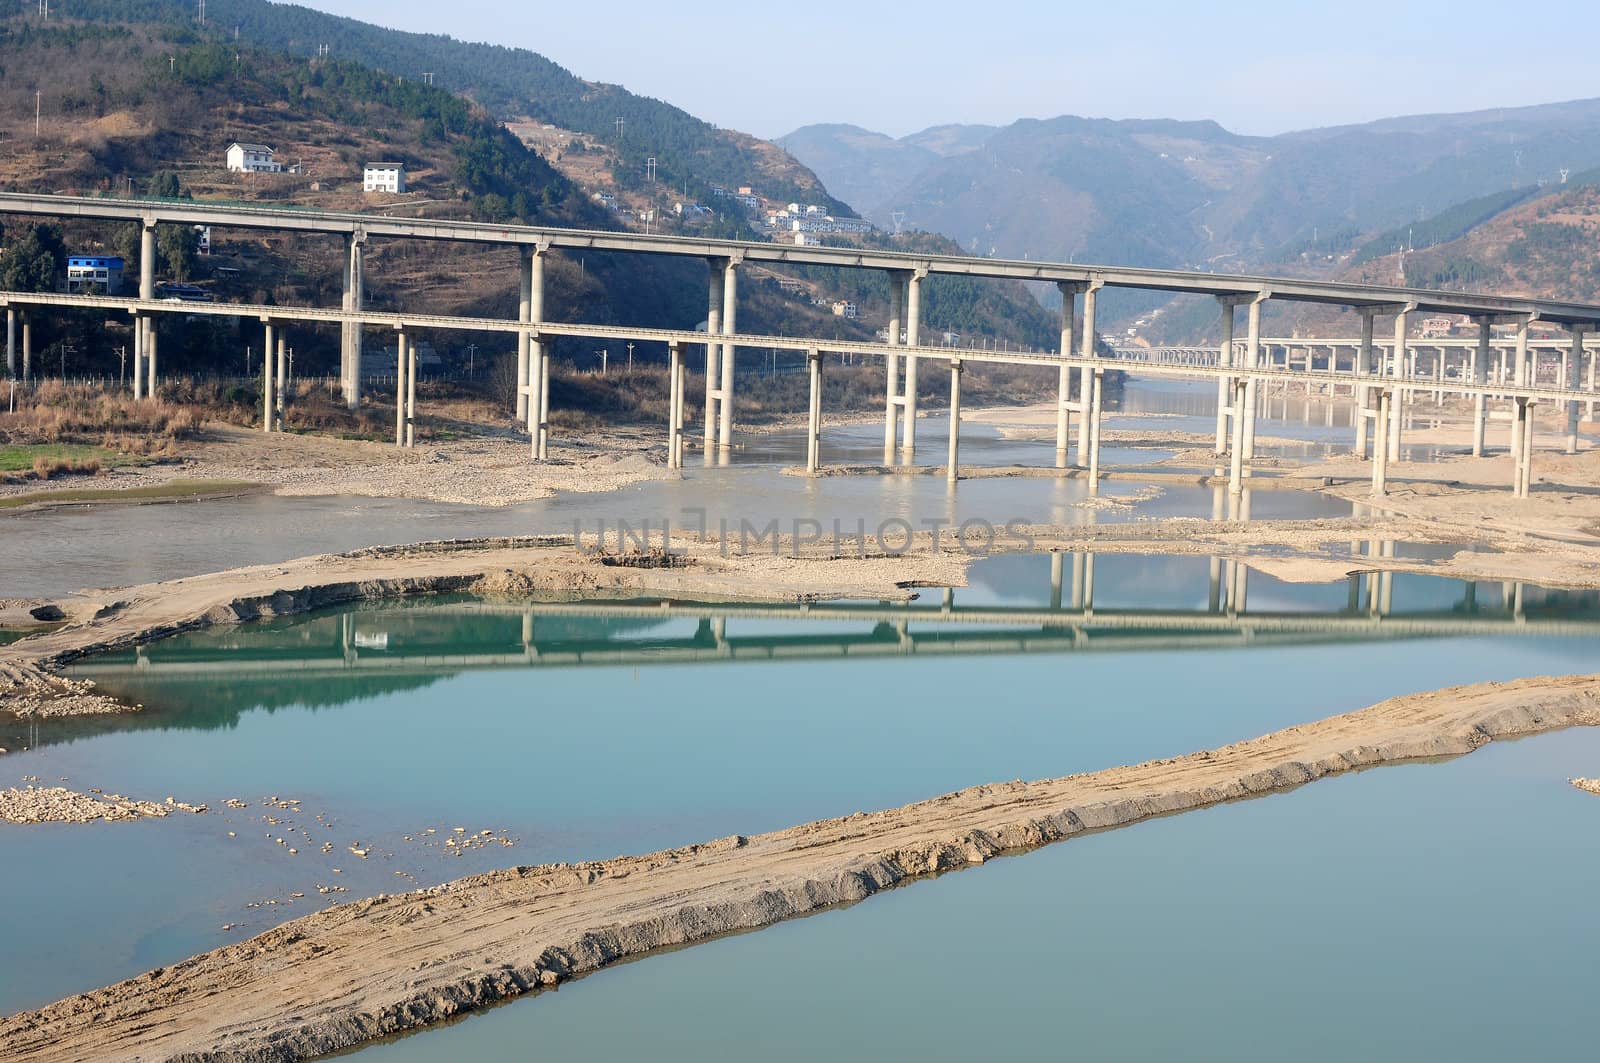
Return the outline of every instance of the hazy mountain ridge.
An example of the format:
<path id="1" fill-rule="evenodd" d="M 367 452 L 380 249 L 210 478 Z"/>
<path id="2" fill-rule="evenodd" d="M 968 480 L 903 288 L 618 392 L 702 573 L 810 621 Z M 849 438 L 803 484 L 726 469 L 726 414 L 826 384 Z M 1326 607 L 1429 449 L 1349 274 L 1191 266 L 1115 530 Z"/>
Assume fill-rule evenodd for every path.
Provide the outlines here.
<path id="1" fill-rule="evenodd" d="M 1600 164 L 1600 100 L 1585 100 L 1455 115 L 1415 116 L 1265 137 L 1242 137 L 1210 121 L 1114 120 L 1080 118 L 1026 119 L 983 136 L 977 148 L 932 160 L 898 190 L 872 184 L 852 146 L 869 141 L 878 155 L 893 150 L 910 160 L 920 135 L 893 140 L 858 130 L 853 140 L 829 139 L 826 127 L 809 127 L 786 138 L 802 162 L 811 161 L 823 181 L 842 187 L 867 187 L 874 217 L 902 211 L 909 224 L 939 231 L 982 253 L 1161 266 L 1235 265 L 1246 268 L 1278 258 L 1288 246 L 1340 231 L 1349 239 L 1424 217 L 1474 197 L 1559 178 L 1561 168 L 1577 171 Z"/>

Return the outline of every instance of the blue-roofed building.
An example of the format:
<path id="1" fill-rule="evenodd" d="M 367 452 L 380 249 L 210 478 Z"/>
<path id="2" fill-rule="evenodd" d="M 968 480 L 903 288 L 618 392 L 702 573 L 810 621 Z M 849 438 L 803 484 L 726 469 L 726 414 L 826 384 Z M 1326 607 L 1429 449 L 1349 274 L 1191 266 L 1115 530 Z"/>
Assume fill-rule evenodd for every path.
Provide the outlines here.
<path id="1" fill-rule="evenodd" d="M 121 294 L 124 274 L 124 260 L 119 256 L 73 255 L 68 257 L 67 270 L 67 292 L 73 294 L 95 294 L 116 295 Z"/>

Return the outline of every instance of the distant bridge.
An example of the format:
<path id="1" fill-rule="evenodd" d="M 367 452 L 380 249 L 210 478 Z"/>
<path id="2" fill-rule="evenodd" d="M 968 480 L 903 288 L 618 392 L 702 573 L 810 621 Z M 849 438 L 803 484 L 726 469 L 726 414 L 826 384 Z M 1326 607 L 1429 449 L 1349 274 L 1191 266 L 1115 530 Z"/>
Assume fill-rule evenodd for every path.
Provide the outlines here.
<path id="1" fill-rule="evenodd" d="M 952 483 L 959 479 L 960 373 L 968 361 L 1050 366 L 1058 371 L 1056 466 L 1066 468 L 1072 450 L 1071 419 L 1077 416 L 1076 463 L 1098 488 L 1103 370 L 1213 378 L 1218 388 L 1216 455 L 1228 455 L 1230 490 L 1239 494 L 1254 450 L 1257 390 L 1262 381 L 1308 379 L 1310 365 L 1277 367 L 1259 329 L 1262 305 L 1272 299 L 1343 306 L 1361 314 L 1363 329 L 1346 372 L 1333 352 L 1321 381 L 1348 384 L 1362 404 L 1355 447 L 1365 457 L 1371 423 L 1374 496 L 1386 493 L 1387 462 L 1400 456 L 1401 400 L 1415 391 L 1442 391 L 1474 398 L 1479 443 L 1490 398 L 1511 404 L 1514 494 L 1525 496 L 1531 485 L 1533 403 L 1562 403 L 1568 414 L 1569 450 L 1576 447 L 1577 406 L 1594 399 L 1592 351 L 1587 390 L 1579 385 L 1585 332 L 1600 329 L 1600 306 L 1584 303 L 1297 279 L 950 256 L 560 229 L 214 203 L 2 194 L 0 213 L 138 223 L 143 231 L 138 297 L 122 298 L 0 292 L 7 314 L 7 365 L 15 371 L 18 312 L 39 308 L 96 308 L 133 315 L 135 395 L 156 391 L 157 319 L 166 314 L 232 316 L 259 320 L 264 327 L 263 428 L 281 428 L 285 367 L 284 325 L 338 323 L 343 333 L 342 378 L 347 402 L 358 405 L 363 328 L 393 329 L 397 338 L 396 444 L 414 443 L 416 357 L 410 330 L 429 328 L 512 333 L 519 340 L 517 416 L 526 419 L 534 458 L 548 457 L 548 337 L 564 335 L 664 343 L 669 351 L 668 464 L 682 465 L 687 391 L 683 347 L 706 345 L 704 444 L 708 455 L 730 447 L 737 348 L 753 346 L 806 352 L 811 388 L 807 469 L 820 467 L 821 379 L 823 352 L 879 356 L 885 360 L 885 462 L 901 459 L 914 460 L 919 362 L 931 360 L 950 369 L 950 420 L 946 473 Z M 160 223 L 333 235 L 345 241 L 344 297 L 340 309 L 178 302 L 154 298 L 154 229 Z M 543 315 L 544 263 L 549 251 L 594 250 L 700 258 L 710 265 L 706 331 L 549 322 Z M 520 248 L 520 311 L 514 321 L 373 310 L 364 306 L 364 246 L 371 238 L 449 241 Z M 890 276 L 890 311 L 885 343 L 739 333 L 737 328 L 738 276 L 745 262 L 816 264 L 884 271 Z M 966 350 L 921 343 L 922 283 L 939 274 L 1055 283 L 1063 298 L 1060 345 L 1056 354 Z M 1219 356 L 1209 364 L 1194 349 L 1170 362 L 1101 357 L 1096 351 L 1096 295 L 1107 287 L 1214 296 L 1221 308 Z M 1465 314 L 1479 325 L 1468 373 L 1422 377 L 1406 356 L 1410 321 L 1418 313 Z M 1564 374 L 1549 384 L 1540 383 L 1528 331 L 1535 320 L 1562 326 L 1570 335 Z M 1490 381 L 1491 328 L 1496 324 L 1514 329 L 1509 369 Z M 1391 353 L 1374 340 L 1374 317 L 1393 317 Z M 1244 342 L 1234 342 L 1236 309 L 1249 312 Z M 31 357 L 29 319 L 21 322 L 24 370 Z"/>

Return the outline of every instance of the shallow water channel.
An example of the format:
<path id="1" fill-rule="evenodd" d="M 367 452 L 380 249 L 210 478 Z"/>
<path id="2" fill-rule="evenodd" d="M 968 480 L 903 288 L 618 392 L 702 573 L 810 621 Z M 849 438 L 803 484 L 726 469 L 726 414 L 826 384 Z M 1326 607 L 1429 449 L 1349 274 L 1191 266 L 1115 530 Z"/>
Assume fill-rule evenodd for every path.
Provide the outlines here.
<path id="1" fill-rule="evenodd" d="M 919 529 L 936 520 L 947 526 L 969 519 L 1074 525 L 1175 517 L 1210 517 L 1223 512 L 1217 490 L 1178 484 L 1146 485 L 1130 479 L 1104 482 L 1099 503 L 1088 498 L 1086 480 L 1039 477 L 969 479 L 950 489 L 940 475 L 837 476 L 820 479 L 782 475 L 780 469 L 805 463 L 802 430 L 742 437 L 727 466 L 706 466 L 692 455 L 682 478 L 643 482 L 603 495 L 570 494 L 508 507 L 490 508 L 391 498 L 253 496 L 181 504 L 70 507 L 0 515 L 0 532 L 26 546 L 4 573 L 3 597 L 59 596 L 86 587 L 117 587 L 372 545 L 482 536 L 572 532 L 575 522 L 587 531 L 622 520 L 685 528 L 777 520 L 784 529 L 800 518 L 840 524 L 848 534 L 862 520 L 870 529 L 889 519 L 907 520 Z M 1135 412 L 1109 414 L 1106 427 L 1150 431 L 1154 437 L 1175 430 L 1210 432 L 1206 418 L 1179 414 L 1204 399 L 1192 382 L 1134 381 L 1120 400 Z M 1006 440 L 992 427 L 975 424 L 963 429 L 962 465 L 1052 467 L 1053 440 Z M 1249 512 L 1256 520 L 1349 516 L 1350 503 L 1306 491 L 1255 490 Z M 824 430 L 823 459 L 831 465 L 882 461 L 882 425 L 868 423 L 830 426 Z M 919 424 L 921 463 L 935 466 L 944 460 L 945 421 L 936 415 Z M 1331 430 L 1263 420 L 1261 434 L 1312 438 L 1301 456 L 1312 456 Z M 1106 446 L 1103 466 L 1147 466 L 1170 451 Z"/>
<path id="2" fill-rule="evenodd" d="M 5 828 L 8 893 L 7 961 L 0 969 L 0 1013 L 101 985 L 250 934 L 322 905 L 515 864 L 613 856 L 895 805 L 987 781 L 1056 776 L 1208 748 L 1406 693 L 1462 682 L 1594 670 L 1600 613 L 1598 596 L 1396 575 L 1386 583 L 1289 584 L 1250 572 L 1247 599 L 1221 601 L 1206 557 L 1011 555 L 980 560 L 948 599 L 935 588 L 912 606 L 854 602 L 809 609 L 627 602 L 539 604 L 446 599 L 381 604 L 192 634 L 84 662 L 79 672 L 146 707 L 127 717 L 5 725 L 0 779 L 208 803 L 209 813 L 123 823 Z M 1055 863 L 1029 856 L 1005 874 L 1058 876 Z M 949 989 L 968 979 L 964 949 L 949 949 Z M 1057 848 L 1092 854 L 1104 842 L 1084 839 Z"/>

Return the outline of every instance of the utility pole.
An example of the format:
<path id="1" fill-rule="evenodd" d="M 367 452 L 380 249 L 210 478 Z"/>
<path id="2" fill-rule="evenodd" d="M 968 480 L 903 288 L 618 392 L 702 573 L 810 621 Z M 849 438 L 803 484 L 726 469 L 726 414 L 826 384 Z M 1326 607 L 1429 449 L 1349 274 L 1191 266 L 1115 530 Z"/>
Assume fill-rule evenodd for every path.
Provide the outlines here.
<path id="1" fill-rule="evenodd" d="M 600 356 L 601 362 L 601 377 L 607 376 L 608 354 L 608 349 L 602 349 L 595 352 Z"/>
<path id="2" fill-rule="evenodd" d="M 119 345 L 117 352 L 119 356 L 119 391 L 125 386 L 125 372 L 126 350 L 125 345 Z"/>
<path id="3" fill-rule="evenodd" d="M 627 343 L 627 355 L 628 353 L 627 367 L 628 373 L 631 375 L 633 368 L 633 352 L 635 344 L 632 342 Z"/>
<path id="4" fill-rule="evenodd" d="M 35 134 L 36 140 L 40 137 L 41 133 L 42 99 L 42 90 L 36 90 L 36 129 Z"/>
<path id="5" fill-rule="evenodd" d="M 617 138 L 621 139 L 625 126 L 625 119 L 621 116 L 617 116 L 614 121 Z"/>
<path id="6" fill-rule="evenodd" d="M 475 352 L 478 346 L 474 343 L 469 343 L 467 347 L 469 355 L 469 379 L 473 376 L 475 369 Z"/>

